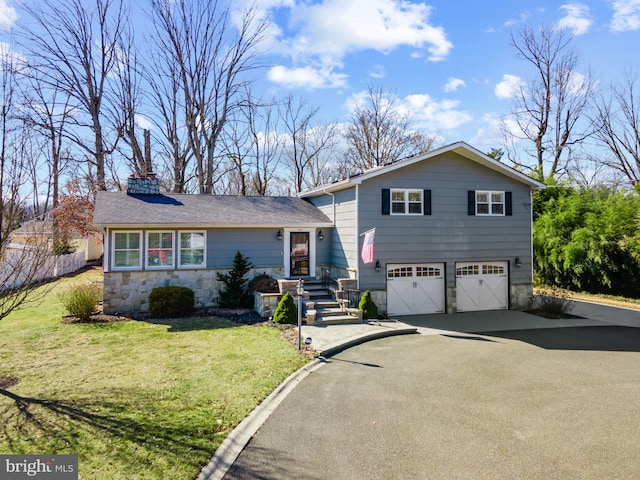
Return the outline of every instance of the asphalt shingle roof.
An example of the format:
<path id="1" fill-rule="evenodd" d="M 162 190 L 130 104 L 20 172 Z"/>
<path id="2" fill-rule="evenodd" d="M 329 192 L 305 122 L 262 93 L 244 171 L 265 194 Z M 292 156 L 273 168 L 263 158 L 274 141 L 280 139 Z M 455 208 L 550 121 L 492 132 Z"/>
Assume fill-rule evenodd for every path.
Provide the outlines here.
<path id="1" fill-rule="evenodd" d="M 122 192 L 98 192 L 94 216 L 94 224 L 102 226 L 189 226 L 212 227 L 261 227 L 332 226 L 332 221 L 318 209 L 303 199 L 292 197 L 205 195 L 175 194 L 147 195 L 133 195 Z"/>

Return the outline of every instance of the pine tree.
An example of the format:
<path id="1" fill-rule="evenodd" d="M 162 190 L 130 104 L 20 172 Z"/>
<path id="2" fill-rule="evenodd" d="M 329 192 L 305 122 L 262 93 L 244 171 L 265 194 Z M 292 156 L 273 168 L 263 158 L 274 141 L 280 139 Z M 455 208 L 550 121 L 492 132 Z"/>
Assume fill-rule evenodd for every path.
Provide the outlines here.
<path id="1" fill-rule="evenodd" d="M 247 280 L 245 277 L 250 270 L 252 266 L 248 258 L 243 255 L 238 251 L 235 256 L 232 270 L 227 274 L 217 273 L 217 280 L 223 282 L 224 286 L 219 293 L 219 305 L 228 308 L 239 308 L 250 307 L 252 304 L 252 299 L 246 287 Z"/>

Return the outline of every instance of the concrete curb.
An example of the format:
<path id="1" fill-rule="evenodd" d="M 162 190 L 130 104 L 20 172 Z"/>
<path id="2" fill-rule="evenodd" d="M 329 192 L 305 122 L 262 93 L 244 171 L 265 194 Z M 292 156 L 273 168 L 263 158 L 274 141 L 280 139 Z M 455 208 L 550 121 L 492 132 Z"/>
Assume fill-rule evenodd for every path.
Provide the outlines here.
<path id="1" fill-rule="evenodd" d="M 370 334 L 356 336 L 352 338 L 339 341 L 329 345 L 318 351 L 318 354 L 322 357 L 327 357 L 335 354 L 341 351 L 359 344 L 378 339 L 393 336 L 410 334 L 414 334 L 418 333 L 418 329 L 415 327 L 406 327 L 374 332 Z"/>
<path id="2" fill-rule="evenodd" d="M 213 455 L 206 466 L 202 470 L 196 480 L 221 480 L 245 447 L 258 430 L 286 397 L 303 379 L 326 363 L 326 358 L 350 347 L 376 339 L 392 336 L 417 333 L 417 327 L 407 327 L 375 332 L 370 334 L 356 336 L 330 344 L 318 353 L 320 357 L 296 371 L 288 377 L 230 433 Z"/>
<path id="3" fill-rule="evenodd" d="M 325 364 L 322 359 L 316 359 L 298 370 L 288 377 L 233 430 L 220 446 L 200 473 L 196 480 L 221 480 L 247 444 L 262 425 L 289 393 L 308 375 Z"/>

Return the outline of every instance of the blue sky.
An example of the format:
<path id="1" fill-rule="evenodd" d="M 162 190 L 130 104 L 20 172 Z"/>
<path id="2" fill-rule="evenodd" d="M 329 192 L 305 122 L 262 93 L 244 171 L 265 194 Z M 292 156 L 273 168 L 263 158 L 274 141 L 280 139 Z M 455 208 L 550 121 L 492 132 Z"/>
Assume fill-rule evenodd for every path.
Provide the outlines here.
<path id="1" fill-rule="evenodd" d="M 574 47 L 580 55 L 584 71 L 590 68 L 603 87 L 623 75 L 626 69 L 638 69 L 638 48 L 640 44 L 640 0 L 596 0 L 571 3 L 521 0 L 516 2 L 494 0 L 458 2 L 447 0 L 417 1 L 387 0 L 255 0 L 261 13 L 269 22 L 269 41 L 262 47 L 269 52 L 264 59 L 270 65 L 258 74 L 258 90 L 267 95 L 283 96 L 290 92 L 308 98 L 311 104 L 321 107 L 319 117 L 323 122 L 346 121 L 349 105 L 371 85 L 381 85 L 386 90 L 396 92 L 402 108 L 413 113 L 417 127 L 426 132 L 438 134 L 445 143 L 464 140 L 484 150 L 501 145 L 495 124 L 511 107 L 511 86 L 527 79 L 533 73 L 529 66 L 516 58 L 514 49 L 509 45 L 511 31 L 516 32 L 525 25 L 535 26 L 543 23 L 571 30 L 575 36 Z M 0 31 L 9 31 L 20 16 L 19 0 L 0 0 Z M 249 0 L 233 0 L 234 9 Z M 0 48 L 15 48 L 5 42 Z"/>
<path id="2" fill-rule="evenodd" d="M 640 0 L 600 0 L 569 3 L 546 1 L 506 1 L 488 0 L 483 2 L 371 0 L 326 0 L 307 2 L 296 0 L 258 0 L 272 26 L 269 62 L 274 62 L 262 80 L 266 89 L 279 94 L 291 90 L 322 106 L 321 112 L 326 121 L 345 119 L 351 99 L 365 91 L 368 84 L 383 85 L 385 89 L 396 92 L 400 102 L 414 113 L 417 124 L 427 131 L 438 133 L 446 143 L 465 140 L 483 149 L 500 144 L 495 125 L 500 116 L 509 111 L 511 86 L 534 74 L 529 66 L 516 57 L 514 48 L 510 46 L 510 32 L 516 32 L 525 25 L 535 26 L 542 23 L 568 29 L 575 35 L 574 46 L 582 61 L 583 72 L 590 68 L 603 87 L 622 75 L 625 70 L 638 68 L 640 37 Z"/>

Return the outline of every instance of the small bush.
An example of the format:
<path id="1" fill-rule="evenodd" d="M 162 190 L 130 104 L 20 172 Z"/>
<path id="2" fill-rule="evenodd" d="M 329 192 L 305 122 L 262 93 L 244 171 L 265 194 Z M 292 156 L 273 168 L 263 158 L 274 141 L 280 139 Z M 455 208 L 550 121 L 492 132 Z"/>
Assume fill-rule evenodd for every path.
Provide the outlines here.
<path id="1" fill-rule="evenodd" d="M 190 289 L 186 287 L 176 286 L 165 286 L 163 287 L 155 287 L 151 292 L 149 296 L 149 315 L 153 318 L 174 318 L 192 315 L 194 308 L 194 292 Z"/>
<path id="2" fill-rule="evenodd" d="M 276 280 L 266 274 L 261 275 L 257 276 L 249 283 L 248 287 L 250 291 L 262 293 L 277 293 L 279 290 L 278 284 Z"/>
<path id="3" fill-rule="evenodd" d="M 277 323 L 284 324 L 297 324 L 297 308 L 294 301 L 293 296 L 288 292 L 283 295 L 283 296 L 279 302 L 273 317 L 273 321 Z"/>
<path id="4" fill-rule="evenodd" d="M 541 314 L 554 318 L 561 318 L 569 313 L 575 306 L 575 302 L 569 298 L 567 294 L 560 290 L 556 289 L 551 289 L 540 294 L 534 295 L 533 304 L 535 310 Z"/>
<path id="5" fill-rule="evenodd" d="M 69 315 L 76 317 L 82 321 L 87 321 L 96 310 L 96 304 L 100 301 L 102 294 L 102 290 L 99 285 L 91 284 L 77 284 L 69 287 L 57 295 Z"/>
<path id="6" fill-rule="evenodd" d="M 363 295 L 359 301 L 358 308 L 363 311 L 363 317 L 366 319 L 374 319 L 378 318 L 378 310 L 377 306 L 371 299 L 371 293 L 368 289 Z"/>

